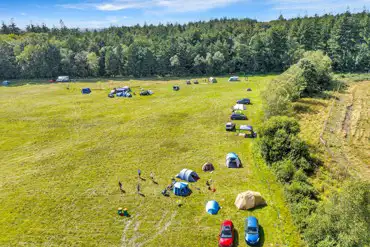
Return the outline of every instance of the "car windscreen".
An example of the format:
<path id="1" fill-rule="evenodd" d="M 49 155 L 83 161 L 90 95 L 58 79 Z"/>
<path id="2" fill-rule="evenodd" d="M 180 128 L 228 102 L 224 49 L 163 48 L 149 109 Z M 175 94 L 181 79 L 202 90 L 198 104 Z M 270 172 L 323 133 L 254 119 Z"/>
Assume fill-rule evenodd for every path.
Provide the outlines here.
<path id="1" fill-rule="evenodd" d="M 232 232 L 230 228 L 228 227 L 224 227 L 222 230 L 221 234 L 221 238 L 232 238 Z"/>
<path id="2" fill-rule="evenodd" d="M 248 231 L 247 229 L 248 234 L 257 234 L 258 231 L 256 227 L 248 227 Z"/>

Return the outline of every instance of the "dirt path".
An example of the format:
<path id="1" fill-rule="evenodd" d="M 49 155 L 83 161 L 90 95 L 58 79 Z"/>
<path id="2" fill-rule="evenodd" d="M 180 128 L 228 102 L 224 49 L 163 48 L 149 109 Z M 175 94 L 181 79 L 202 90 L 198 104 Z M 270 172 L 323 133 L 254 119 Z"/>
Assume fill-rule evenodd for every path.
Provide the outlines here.
<path id="1" fill-rule="evenodd" d="M 355 83 L 350 86 L 346 93 L 339 94 L 339 98 L 334 103 L 332 111 L 328 119 L 328 127 L 325 129 L 324 138 L 327 143 L 328 151 L 332 157 L 333 161 L 342 173 L 348 173 L 365 179 L 370 180 L 370 151 L 369 147 L 370 133 L 370 124 L 369 120 L 370 104 L 370 81 L 365 81 L 363 82 Z"/>

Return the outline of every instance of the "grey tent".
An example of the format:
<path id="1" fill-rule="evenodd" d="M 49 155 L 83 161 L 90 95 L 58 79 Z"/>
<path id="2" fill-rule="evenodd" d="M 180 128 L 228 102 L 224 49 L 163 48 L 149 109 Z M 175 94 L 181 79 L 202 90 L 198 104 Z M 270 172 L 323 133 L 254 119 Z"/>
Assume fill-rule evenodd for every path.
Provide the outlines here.
<path id="1" fill-rule="evenodd" d="M 208 163 L 206 163 L 202 166 L 202 170 L 206 172 L 211 171 L 215 170 L 214 169 L 214 167 L 212 163 L 206 162 Z"/>
<path id="2" fill-rule="evenodd" d="M 196 182 L 200 179 L 198 175 L 193 171 L 188 169 L 185 169 L 181 170 L 181 171 L 176 177 L 183 180 L 190 182 Z"/>

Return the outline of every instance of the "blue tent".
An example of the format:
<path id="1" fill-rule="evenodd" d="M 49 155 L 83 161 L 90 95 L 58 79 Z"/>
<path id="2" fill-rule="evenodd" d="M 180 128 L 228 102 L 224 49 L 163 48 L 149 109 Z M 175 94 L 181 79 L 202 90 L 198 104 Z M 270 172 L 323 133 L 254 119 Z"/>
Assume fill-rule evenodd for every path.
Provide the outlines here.
<path id="1" fill-rule="evenodd" d="M 128 92 L 117 92 L 116 95 L 118 97 L 128 97 L 129 98 L 133 96 Z"/>
<path id="2" fill-rule="evenodd" d="M 83 88 L 81 92 L 83 93 L 81 94 L 90 94 L 91 93 L 91 89 L 89 88 Z"/>
<path id="3" fill-rule="evenodd" d="M 130 87 L 126 86 L 125 87 L 119 88 L 116 89 L 117 94 L 119 92 L 127 92 L 127 93 L 131 92 L 131 91 Z"/>
<path id="4" fill-rule="evenodd" d="M 226 166 L 229 168 L 240 168 L 241 166 L 241 162 L 237 154 L 233 152 L 229 153 L 228 153 L 226 157 Z"/>
<path id="5" fill-rule="evenodd" d="M 8 81 L 3 81 L 2 84 L 4 86 L 6 86 L 10 84 L 10 82 Z"/>
<path id="6" fill-rule="evenodd" d="M 193 171 L 188 169 L 183 169 L 176 177 L 182 180 L 184 180 L 190 182 L 196 182 L 200 179 L 198 175 Z"/>
<path id="7" fill-rule="evenodd" d="M 208 201 L 206 205 L 206 212 L 213 215 L 217 214 L 220 209 L 220 207 L 218 203 L 219 202 L 217 202 L 213 200 L 209 201 Z"/>
<path id="8" fill-rule="evenodd" d="M 178 196 L 187 196 L 191 194 L 191 191 L 188 186 L 188 183 L 180 182 L 176 182 L 174 185 L 173 190 L 174 194 Z"/>

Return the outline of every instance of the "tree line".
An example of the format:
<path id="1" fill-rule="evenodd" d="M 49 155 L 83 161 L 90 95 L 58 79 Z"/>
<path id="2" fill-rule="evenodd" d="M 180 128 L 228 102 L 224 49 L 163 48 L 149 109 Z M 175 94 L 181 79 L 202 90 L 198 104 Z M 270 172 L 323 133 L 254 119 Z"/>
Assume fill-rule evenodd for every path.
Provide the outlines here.
<path id="1" fill-rule="evenodd" d="M 333 71 L 348 72 L 362 72 L 370 70 L 370 14 L 366 11 L 354 14 L 347 12 L 342 14 L 297 18 L 286 20 L 282 15 L 276 20 L 268 22 L 259 22 L 249 19 L 220 19 L 183 24 L 176 24 L 111 27 L 100 30 L 83 30 L 67 27 L 60 20 L 60 27 L 48 28 L 45 24 L 39 25 L 30 24 L 23 31 L 12 21 L 8 25 L 3 22 L 0 29 L 0 78 L 8 79 L 17 78 L 50 78 L 60 75 L 68 75 L 73 77 L 120 76 L 133 76 L 138 77 L 163 76 L 212 75 L 232 73 L 263 73 L 284 71 L 299 60 L 305 51 L 322 50 L 333 62 Z"/>

